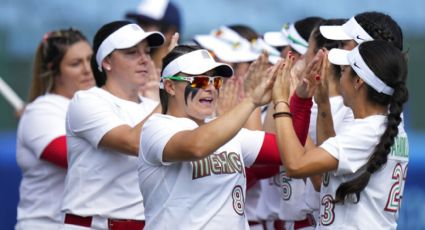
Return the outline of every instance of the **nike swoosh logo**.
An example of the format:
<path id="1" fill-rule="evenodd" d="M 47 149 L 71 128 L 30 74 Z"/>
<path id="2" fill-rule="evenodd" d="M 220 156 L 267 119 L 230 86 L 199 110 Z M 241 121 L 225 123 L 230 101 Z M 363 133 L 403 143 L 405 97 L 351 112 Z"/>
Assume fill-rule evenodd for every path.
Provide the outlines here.
<path id="1" fill-rule="evenodd" d="M 361 69 L 354 61 L 353 65 L 359 69 Z"/>
<path id="2" fill-rule="evenodd" d="M 358 34 L 356 37 L 356 39 L 357 39 L 365 41 L 366 39 L 361 38 Z"/>

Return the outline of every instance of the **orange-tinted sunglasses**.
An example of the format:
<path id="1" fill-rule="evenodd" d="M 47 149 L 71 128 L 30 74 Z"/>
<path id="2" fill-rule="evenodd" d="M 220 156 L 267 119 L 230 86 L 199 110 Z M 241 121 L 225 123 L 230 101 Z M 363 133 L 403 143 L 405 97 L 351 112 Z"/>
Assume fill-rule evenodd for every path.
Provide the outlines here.
<path id="1" fill-rule="evenodd" d="M 209 84 L 213 84 L 214 88 L 218 90 L 221 86 L 224 80 L 220 77 L 202 76 L 191 77 L 185 76 L 171 76 L 169 77 L 165 77 L 165 79 L 167 79 L 179 81 L 185 81 L 189 82 L 191 87 L 194 88 L 198 88 L 205 89 L 207 88 Z"/>

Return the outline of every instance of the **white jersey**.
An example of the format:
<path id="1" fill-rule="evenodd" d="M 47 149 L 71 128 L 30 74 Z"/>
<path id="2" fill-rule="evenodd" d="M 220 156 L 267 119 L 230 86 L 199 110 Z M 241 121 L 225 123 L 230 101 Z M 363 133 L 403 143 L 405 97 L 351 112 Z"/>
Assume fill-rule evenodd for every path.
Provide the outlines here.
<path id="1" fill-rule="evenodd" d="M 343 131 L 335 137 L 329 139 L 320 146 L 338 160 L 338 167 L 336 171 L 326 173 L 322 184 L 321 193 L 320 228 L 325 229 L 396 229 L 397 223 L 398 211 L 400 207 L 406 176 L 408 161 L 408 143 L 406 134 L 402 132 L 396 137 L 395 142 L 388 157 L 388 161 L 377 172 L 373 173 L 367 186 L 360 194 L 360 201 L 354 204 L 355 198 L 344 203 L 332 204 L 335 197 L 335 192 L 341 183 L 348 181 L 358 176 L 359 172 L 364 171 L 364 166 L 370 157 L 382 134 L 386 128 L 386 116 L 376 115 L 361 119 L 356 119 L 349 128 Z"/>
<path id="2" fill-rule="evenodd" d="M 280 175 L 278 174 L 274 176 L 260 181 L 261 185 L 261 192 L 256 211 L 257 213 L 257 217 L 261 220 L 267 220 L 271 221 L 273 220 L 277 220 L 280 211 L 280 207 L 279 202 L 281 198 L 280 185 L 279 179 Z"/>
<path id="3" fill-rule="evenodd" d="M 157 106 L 157 102 L 141 97 L 141 104 L 119 98 L 100 88 L 95 87 L 89 90 L 77 92 L 71 102 L 67 116 L 67 125 L 66 129 L 68 150 L 68 173 L 66 178 L 62 212 L 83 216 L 96 216 L 106 218 L 127 219 L 144 220 L 143 200 L 138 187 L 137 170 L 137 157 L 124 154 L 114 150 L 103 148 L 98 146 L 101 139 L 110 130 L 121 125 L 128 125 L 133 127 L 143 120 Z M 106 220 L 103 228 L 107 228 Z"/>
<path id="4" fill-rule="evenodd" d="M 336 134 L 340 133 L 348 123 L 349 124 L 354 121 L 354 116 L 352 110 L 348 107 L 344 106 L 343 100 L 342 96 L 335 96 L 329 98 L 330 103 L 334 129 Z M 309 178 L 307 178 L 305 190 L 304 195 L 306 204 L 308 208 L 313 215 L 317 223 L 319 220 L 320 198 L 320 192 L 316 192 Z M 317 133 L 316 135 L 317 127 L 317 118 L 318 106 L 314 102 L 311 111 L 311 115 L 309 129 L 309 135 L 312 139 L 315 144 L 317 144 Z"/>
<path id="5" fill-rule="evenodd" d="M 22 171 L 22 178 L 20 186 L 20 198 L 17 211 L 17 230 L 30 229 L 57 229 L 61 220 L 60 209 L 60 202 L 63 195 L 63 190 L 66 170 L 49 162 L 44 160 L 40 160 L 41 155 L 44 150 L 54 139 L 65 135 L 65 118 L 70 99 L 54 94 L 47 94 L 39 97 L 27 106 L 19 122 L 17 134 L 17 145 L 16 154 L 17 162 Z"/>
<path id="6" fill-rule="evenodd" d="M 261 185 L 258 180 L 255 184 L 248 189 L 247 189 L 246 193 L 245 212 L 247 217 L 249 221 L 258 221 L 258 218 L 256 214 L 256 210 L 260 196 L 261 192 Z"/>
<path id="7" fill-rule="evenodd" d="M 251 166 L 254 162 L 262 145 L 265 132 L 242 129 L 235 137 L 204 159 L 190 162 L 166 162 L 162 161 L 164 147 L 175 133 L 185 130 L 193 130 L 199 126 L 193 121 L 186 118 L 177 118 L 172 116 L 160 114 L 155 114 L 148 119 L 144 125 L 141 137 L 141 146 L 139 156 L 139 183 L 144 199 L 146 222 L 145 229 L 248 229 L 248 223 L 244 211 L 246 180 L 244 166 Z"/>

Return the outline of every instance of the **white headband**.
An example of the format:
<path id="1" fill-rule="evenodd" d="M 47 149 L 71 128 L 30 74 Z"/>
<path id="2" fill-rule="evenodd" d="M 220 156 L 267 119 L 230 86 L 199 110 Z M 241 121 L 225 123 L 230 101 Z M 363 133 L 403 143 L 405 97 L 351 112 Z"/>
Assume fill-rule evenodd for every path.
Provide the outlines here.
<path id="1" fill-rule="evenodd" d="M 376 90 L 377 92 L 386 94 L 391 96 L 394 92 L 394 89 L 385 84 L 380 78 L 375 75 L 365 62 L 361 56 L 359 50 L 359 45 L 350 51 L 341 49 L 331 49 L 328 55 L 329 61 L 334 64 L 339 65 L 350 65 L 359 77 L 363 80 L 370 86 Z"/>
<path id="2" fill-rule="evenodd" d="M 128 24 L 110 34 L 100 45 L 96 54 L 96 60 L 98 67 L 99 71 L 102 71 L 102 62 L 104 58 L 110 54 L 113 50 L 118 49 L 123 49 L 132 47 L 136 45 L 141 41 L 147 38 L 152 36 L 151 43 L 150 41 L 149 46 L 157 46 L 162 45 L 164 41 L 164 37 L 161 33 L 157 32 L 145 32 L 141 27 L 136 24 Z"/>
<path id="3" fill-rule="evenodd" d="M 201 49 L 182 55 L 169 63 L 163 70 L 161 77 L 163 78 L 167 77 L 172 76 L 180 72 L 193 75 L 201 74 L 218 67 L 224 67 L 224 69 L 220 76 L 225 77 L 229 77 L 233 75 L 233 70 L 229 65 L 222 63 L 216 62 L 207 50 Z"/>
<path id="4" fill-rule="evenodd" d="M 373 88 L 380 93 L 385 93 L 383 94 L 391 95 L 394 93 L 394 89 L 385 84 L 381 79 L 376 76 L 373 72 L 367 65 L 361 56 L 359 52 L 359 46 L 357 46 L 357 47 L 347 54 L 348 61 L 349 61 L 351 66 L 353 69 L 358 75 L 361 78 L 369 85 Z"/>

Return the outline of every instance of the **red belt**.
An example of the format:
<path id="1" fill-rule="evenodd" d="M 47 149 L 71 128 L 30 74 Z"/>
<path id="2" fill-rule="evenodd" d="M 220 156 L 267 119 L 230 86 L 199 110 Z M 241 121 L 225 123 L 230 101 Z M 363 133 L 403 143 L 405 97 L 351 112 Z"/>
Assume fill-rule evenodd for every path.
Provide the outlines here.
<path id="1" fill-rule="evenodd" d="M 136 220 L 118 219 L 108 219 L 108 229 L 111 230 L 140 230 L 144 229 L 145 221 Z M 75 225 L 85 227 L 91 227 L 93 217 L 92 216 L 84 217 L 76 215 L 70 214 L 66 214 L 65 217 L 64 223 L 67 224 Z"/>
<path id="2" fill-rule="evenodd" d="M 316 226 L 316 223 L 313 216 L 311 214 L 307 214 L 306 219 L 297 221 L 294 221 L 294 230 L 312 226 Z M 284 227 L 285 221 L 279 220 L 275 220 L 273 225 L 274 225 L 275 230 L 285 230 L 285 225 Z"/>
<path id="3" fill-rule="evenodd" d="M 298 221 L 295 221 L 294 224 L 294 228 L 295 230 L 297 229 L 313 226 L 317 225 L 316 224 L 314 217 L 311 214 L 307 214 L 306 219 Z"/>

